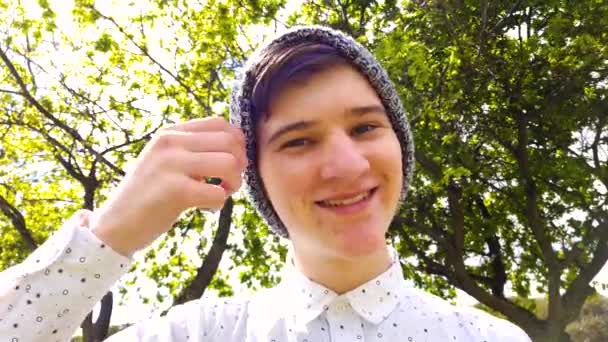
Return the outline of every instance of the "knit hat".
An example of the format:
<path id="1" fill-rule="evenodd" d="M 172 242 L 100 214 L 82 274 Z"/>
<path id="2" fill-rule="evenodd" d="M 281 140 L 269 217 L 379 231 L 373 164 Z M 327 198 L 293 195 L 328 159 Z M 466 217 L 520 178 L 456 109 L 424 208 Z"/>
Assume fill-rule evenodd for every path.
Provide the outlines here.
<path id="1" fill-rule="evenodd" d="M 345 34 L 329 28 L 317 26 L 295 27 L 258 48 L 248 61 L 245 67 L 241 81 L 234 87 L 231 98 L 230 113 L 230 121 L 241 128 L 246 138 L 246 152 L 249 163 L 245 171 L 244 177 L 248 198 L 252 204 L 275 233 L 283 237 L 288 237 L 288 231 L 277 215 L 267 195 L 258 169 L 256 133 L 254 127 L 252 101 L 252 94 L 255 83 L 255 71 L 268 62 L 264 57 L 266 50 L 293 46 L 300 43 L 311 42 L 331 46 L 365 76 L 377 93 L 385 108 L 393 128 L 401 145 L 403 172 L 404 177 L 401 193 L 401 201 L 405 200 L 414 170 L 414 144 L 409 124 L 399 97 L 392 83 L 384 69 L 367 49 Z"/>

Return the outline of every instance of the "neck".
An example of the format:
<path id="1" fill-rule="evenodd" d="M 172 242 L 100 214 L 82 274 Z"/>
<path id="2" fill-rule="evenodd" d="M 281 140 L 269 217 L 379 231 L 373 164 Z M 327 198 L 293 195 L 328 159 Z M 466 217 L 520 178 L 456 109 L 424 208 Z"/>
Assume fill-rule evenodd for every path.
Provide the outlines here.
<path id="1" fill-rule="evenodd" d="M 380 248 L 371 254 L 360 257 L 349 259 L 335 257 L 331 258 L 313 253 L 306 253 L 305 256 L 294 247 L 293 249 L 294 261 L 295 266 L 308 278 L 339 294 L 343 294 L 356 288 L 383 273 L 389 268 L 393 261 L 388 248 Z"/>

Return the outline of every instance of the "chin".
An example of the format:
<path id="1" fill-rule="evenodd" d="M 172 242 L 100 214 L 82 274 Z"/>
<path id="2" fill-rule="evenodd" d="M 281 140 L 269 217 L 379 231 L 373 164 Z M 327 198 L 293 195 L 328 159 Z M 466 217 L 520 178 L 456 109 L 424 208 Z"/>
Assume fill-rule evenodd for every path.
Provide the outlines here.
<path id="1" fill-rule="evenodd" d="M 372 235 L 367 235 L 351 236 L 346 239 L 341 239 L 338 244 L 337 251 L 343 258 L 349 259 L 365 257 L 373 255 L 386 248 L 386 241 L 383 234 L 376 234 Z"/>

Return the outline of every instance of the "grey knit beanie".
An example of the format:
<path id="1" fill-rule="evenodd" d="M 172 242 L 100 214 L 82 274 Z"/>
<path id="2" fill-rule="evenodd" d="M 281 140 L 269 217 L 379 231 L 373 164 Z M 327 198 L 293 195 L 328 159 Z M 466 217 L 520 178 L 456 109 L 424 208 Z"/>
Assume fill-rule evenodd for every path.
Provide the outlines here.
<path id="1" fill-rule="evenodd" d="M 392 83 L 384 69 L 367 49 L 345 34 L 329 28 L 317 26 L 295 27 L 258 48 L 248 61 L 241 80 L 232 91 L 230 110 L 230 121 L 242 129 L 246 138 L 246 151 L 249 162 L 244 177 L 248 197 L 252 204 L 262 216 L 273 231 L 280 236 L 288 238 L 288 231 L 279 218 L 266 194 L 257 164 L 257 153 L 256 136 L 252 114 L 252 93 L 256 80 L 255 71 L 268 62 L 263 57 L 266 50 L 292 46 L 304 42 L 311 42 L 328 45 L 336 49 L 339 54 L 359 70 L 369 81 L 378 94 L 386 110 L 391 123 L 401 145 L 404 180 L 401 195 L 401 201 L 405 200 L 414 170 L 414 144 L 409 124 L 399 97 Z"/>

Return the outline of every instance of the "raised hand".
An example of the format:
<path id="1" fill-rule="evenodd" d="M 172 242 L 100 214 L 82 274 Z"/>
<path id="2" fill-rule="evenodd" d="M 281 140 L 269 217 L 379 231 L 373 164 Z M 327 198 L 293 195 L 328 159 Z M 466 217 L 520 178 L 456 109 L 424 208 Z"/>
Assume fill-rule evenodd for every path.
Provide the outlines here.
<path id="1" fill-rule="evenodd" d="M 242 131 L 229 123 L 224 118 L 215 117 L 189 121 L 161 129 L 144 148 L 134 165 L 109 198 L 101 207 L 93 212 L 89 226 L 97 236 L 119 253 L 127 256 L 147 246 L 163 233 L 169 230 L 180 214 L 187 209 L 195 207 L 214 210 L 222 207 L 226 198 L 239 189 L 241 182 L 241 175 L 247 163 L 245 151 L 245 139 Z M 206 181 L 210 178 L 219 178 L 223 181 L 217 185 Z"/>

